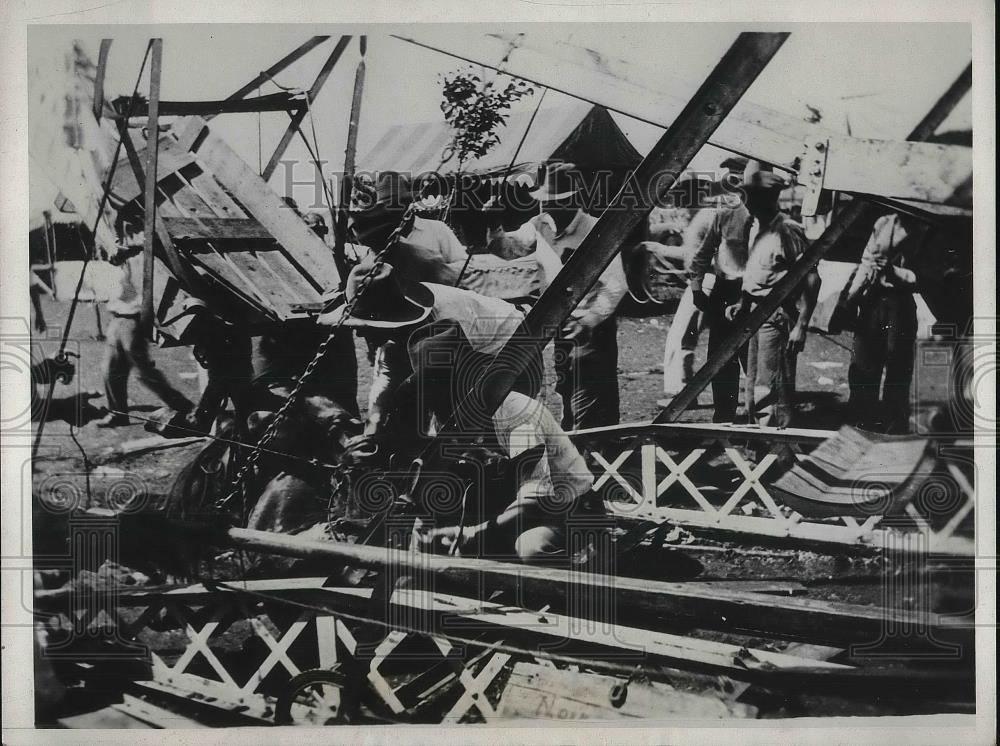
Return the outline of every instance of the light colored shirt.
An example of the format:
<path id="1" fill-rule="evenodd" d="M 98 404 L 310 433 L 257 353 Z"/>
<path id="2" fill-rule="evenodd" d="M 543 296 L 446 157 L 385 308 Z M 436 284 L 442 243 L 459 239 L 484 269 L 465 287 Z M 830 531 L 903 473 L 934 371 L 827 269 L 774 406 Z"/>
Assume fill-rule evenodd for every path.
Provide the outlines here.
<path id="1" fill-rule="evenodd" d="M 466 250 L 449 226 L 442 221 L 428 219 L 416 216 L 412 229 L 408 236 L 399 239 L 389 258 L 390 263 L 399 271 L 412 280 L 449 284 L 456 284 L 467 258 Z"/>
<path id="2" fill-rule="evenodd" d="M 692 241 L 696 239 L 697 232 L 703 232 L 691 258 L 689 275 L 693 286 L 699 287 L 705 275 L 712 269 L 718 278 L 734 280 L 742 277 L 746 266 L 748 255 L 748 235 L 751 219 L 750 213 L 743 203 L 729 205 L 713 210 L 710 223 L 704 210 L 695 217 L 688 229 Z"/>
<path id="3" fill-rule="evenodd" d="M 474 351 L 492 355 L 497 354 L 518 328 L 524 318 L 523 312 L 514 305 L 500 299 L 485 296 L 465 289 L 431 283 L 421 283 L 433 293 L 434 299 L 430 321 L 452 320 L 458 323 Z M 394 391 L 412 371 L 406 345 L 391 341 L 379 346 L 374 358 L 373 375 L 369 396 L 369 412 L 368 433 L 378 428 L 383 413 L 391 400 Z"/>
<path id="4" fill-rule="evenodd" d="M 502 247 L 501 251 L 508 255 L 497 254 L 506 260 L 530 256 L 534 258 L 541 269 L 544 277 L 543 286 L 547 287 L 555 278 L 562 266 L 559 256 L 537 229 L 534 223 L 530 221 L 524 224 L 514 231 L 506 231 L 501 228 L 488 231 L 488 240 L 490 244 L 491 250 L 499 243 Z"/>
<path id="5" fill-rule="evenodd" d="M 109 312 L 117 315 L 128 316 L 140 314 L 142 304 L 141 287 L 143 272 L 143 254 L 138 254 L 127 259 L 118 267 L 111 266 L 111 278 L 107 308 Z"/>
<path id="6" fill-rule="evenodd" d="M 881 217 L 876 221 L 851 285 L 848 295 L 852 300 L 876 283 L 886 287 L 898 287 L 911 288 L 915 287 L 916 277 L 912 270 L 906 269 L 906 258 L 898 248 L 901 242 L 909 236 L 896 213 Z"/>
<path id="7" fill-rule="evenodd" d="M 611 262 L 571 314 L 574 318 L 579 319 L 589 316 L 595 325 L 611 317 L 615 312 L 620 302 L 628 291 L 627 281 L 623 262 L 620 253 Z M 559 233 L 552 217 L 543 213 L 530 221 L 536 228 L 539 234 L 565 263 L 569 252 L 576 251 L 598 220 L 580 209 L 565 230 Z"/>
<path id="8" fill-rule="evenodd" d="M 541 507 L 551 510 L 566 510 L 593 487 L 594 479 L 583 457 L 546 407 L 538 401 L 518 392 L 510 392 L 492 417 L 499 444 L 513 458 L 540 444 L 545 445 L 545 455 L 530 474 L 518 486 L 516 504 L 542 503 Z"/>
<path id="9" fill-rule="evenodd" d="M 774 285 L 784 277 L 788 270 L 809 246 L 802 226 L 783 213 L 779 213 L 767 224 L 761 227 L 758 220 L 753 219 L 748 239 L 750 250 L 743 275 L 742 289 L 744 293 L 754 297 L 763 297 L 769 294 Z"/>
<path id="10" fill-rule="evenodd" d="M 487 354 L 496 354 L 517 329 L 525 316 L 518 307 L 503 300 L 482 295 L 465 289 L 431 283 L 421 283 L 435 295 L 431 320 L 454 320 L 459 324 L 475 351 Z"/>
<path id="11" fill-rule="evenodd" d="M 464 262 L 467 256 L 467 251 L 451 228 L 443 221 L 428 219 L 415 215 L 413 227 L 408 236 L 400 239 L 399 245 L 408 249 L 428 259 L 435 259 L 448 264 L 458 262 Z"/>

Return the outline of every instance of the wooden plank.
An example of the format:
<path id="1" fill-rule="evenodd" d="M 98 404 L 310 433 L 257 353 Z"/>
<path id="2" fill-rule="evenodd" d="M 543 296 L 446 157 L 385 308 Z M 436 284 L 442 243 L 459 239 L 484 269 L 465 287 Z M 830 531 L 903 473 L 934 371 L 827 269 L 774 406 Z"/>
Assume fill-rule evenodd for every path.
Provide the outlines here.
<path id="1" fill-rule="evenodd" d="M 196 239 L 209 240 L 241 240 L 258 241 L 265 240 L 274 241 L 273 237 L 256 220 L 248 218 L 214 218 L 208 217 L 188 218 L 166 217 L 163 222 L 171 236 L 176 240 Z"/>
<path id="2" fill-rule="evenodd" d="M 258 289 L 244 278 L 240 271 L 235 271 L 232 264 L 216 251 L 212 250 L 203 253 L 191 254 L 192 259 L 202 266 L 220 283 L 230 288 L 260 310 L 266 310 L 269 315 L 273 315 L 274 310 L 268 298 L 262 297 Z"/>
<path id="3" fill-rule="evenodd" d="M 255 257 L 260 266 L 271 274 L 277 282 L 288 289 L 289 306 L 318 303 L 322 300 L 320 295 L 308 282 L 301 272 L 296 269 L 283 251 L 274 251 L 270 252 L 256 252 Z"/>
<path id="4" fill-rule="evenodd" d="M 283 111 L 305 107 L 304 97 L 286 92 L 281 92 L 250 98 L 232 99 L 209 101 L 160 101 L 160 116 L 190 116 L 194 115 L 212 117 L 224 113 L 239 113 Z M 147 105 L 138 101 L 132 112 L 132 117 L 141 117 L 147 115 Z"/>
<path id="5" fill-rule="evenodd" d="M 972 148 L 916 142 L 860 139 L 843 136 L 830 136 L 823 182 L 824 189 L 870 194 L 885 198 L 901 199 L 971 208 Z"/>
<path id="6" fill-rule="evenodd" d="M 685 440 L 696 442 L 713 439 L 728 440 L 744 440 L 755 442 L 791 443 L 817 445 L 835 435 L 837 431 L 800 428 L 778 428 L 720 423 L 650 423 L 646 422 L 582 429 L 568 433 L 573 439 L 598 441 L 614 438 L 624 438 L 648 435 L 658 440 Z"/>
<path id="7" fill-rule="evenodd" d="M 259 296 L 267 301 L 269 306 L 277 311 L 280 318 L 287 318 L 291 312 L 289 303 L 300 299 L 293 289 L 283 282 L 277 282 L 273 273 L 269 272 L 266 265 L 260 259 L 263 255 L 255 252 L 241 251 L 228 251 L 223 253 L 227 262 L 238 271 L 240 277 L 253 286 L 257 291 Z"/>
<path id="8" fill-rule="evenodd" d="M 821 643 L 869 642 L 880 639 L 888 625 L 914 629 L 927 625 L 943 638 L 948 634 L 969 642 L 972 630 L 959 628 L 946 618 L 937 626 L 920 614 L 900 610 L 836 603 L 804 598 L 783 598 L 730 590 L 722 591 L 705 590 L 687 584 L 580 573 L 556 568 L 529 566 L 479 559 L 424 555 L 372 546 L 305 540 L 301 538 L 233 527 L 226 532 L 230 545 L 257 552 L 346 562 L 358 566 L 379 569 L 391 566 L 427 583 L 433 578 L 458 584 L 507 590 L 528 601 L 552 604 L 566 603 L 571 593 L 575 598 L 604 599 L 617 614 L 688 620 L 701 628 L 762 633 L 788 639 L 801 639 Z"/>
<path id="9" fill-rule="evenodd" d="M 165 258 L 171 272 L 178 282 L 182 284 L 186 293 L 198 293 L 202 286 L 199 275 L 188 264 L 182 260 L 177 252 L 169 235 L 166 231 L 162 219 L 165 213 L 169 216 L 172 206 L 168 200 L 159 205 L 164 209 L 158 211 L 155 223 L 156 234 L 164 251 Z M 119 130 L 126 153 L 126 157 L 136 182 L 145 182 L 145 177 L 140 158 L 131 139 L 127 134 L 124 127 L 119 122 Z M 158 321 L 163 321 L 166 317 L 160 316 Z M 181 325 L 186 327 L 188 322 L 184 321 Z M 179 304 L 184 299 L 178 299 Z"/>
<path id="10" fill-rule="evenodd" d="M 729 643 L 700 639 L 621 624 L 602 625 L 547 611 L 541 612 L 450 594 L 401 588 L 393 593 L 389 602 L 400 609 L 401 617 L 413 623 L 429 624 L 420 629 L 458 631 L 464 628 L 482 630 L 484 626 L 501 631 L 505 635 L 516 633 L 547 645 L 556 640 L 570 640 L 617 652 L 619 660 L 626 654 L 642 655 L 651 666 L 687 666 L 709 674 L 740 676 L 748 669 L 736 659 L 746 652 L 771 669 L 793 671 L 804 668 L 849 671 L 851 667 L 795 654 L 745 648 Z M 373 589 L 354 587 L 324 587 L 325 578 L 247 580 L 234 590 L 265 594 L 270 598 L 313 605 L 351 613 L 368 610 Z M 195 605 L 231 591 L 208 590 L 200 584 L 189 587 L 165 590 L 123 588 L 118 591 L 119 607 L 149 605 L 165 601 Z M 48 597 L 36 593 L 35 600 L 39 609 Z"/>
<path id="11" fill-rule="evenodd" d="M 303 120 L 307 112 L 306 110 L 300 110 L 290 115 L 290 121 L 261 173 L 262 178 L 266 181 L 270 180 L 279 165 L 299 126 Z"/>
<path id="12" fill-rule="evenodd" d="M 175 172 L 164 176 L 159 182 L 159 189 L 164 198 L 170 201 L 177 209 L 176 217 L 195 217 L 212 215 L 212 211 L 206 202 L 190 187 L 188 183 Z"/>
<path id="13" fill-rule="evenodd" d="M 262 173 L 264 181 L 268 181 L 273 174 L 300 124 L 303 120 L 308 110 L 304 108 L 294 114 L 290 114 L 291 120 Z M 315 101 L 319 93 L 350 40 L 351 36 L 342 36 L 319 72 L 307 94 L 310 104 Z"/>
<path id="14" fill-rule="evenodd" d="M 125 693 L 121 704 L 112 704 L 111 707 L 128 716 L 157 729 L 178 728 L 191 728 L 196 729 L 209 727 L 197 721 Z"/>
<path id="15" fill-rule="evenodd" d="M 223 140 L 209 130 L 196 151 L 197 157 L 265 229 L 269 231 L 285 250 L 308 274 L 311 284 L 321 293 L 330 288 L 339 287 L 339 279 L 330 249 L 267 185 L 252 169 L 235 154 Z"/>
<path id="16" fill-rule="evenodd" d="M 608 56 L 599 51 L 564 41 L 552 41 L 542 32 L 507 34 L 490 33 L 471 37 L 422 30 L 406 36 L 395 35 L 398 39 L 511 74 L 661 127 L 672 125 L 686 100 L 675 92 L 691 89 L 687 82 L 674 80 L 660 70 Z M 797 172 L 804 142 L 830 137 L 837 141 L 830 154 L 840 151 L 842 160 L 834 155 L 837 186 L 827 188 L 892 198 L 899 197 L 936 201 L 944 194 L 949 198 L 971 175 L 971 164 L 960 147 L 941 146 L 957 168 L 927 168 L 925 163 L 908 163 L 903 156 L 866 159 L 863 154 L 872 148 L 865 141 L 840 135 L 799 118 L 745 100 L 738 103 L 708 140 L 717 147 Z M 921 180 L 932 173 L 946 182 L 930 189 L 921 185 Z"/>
<path id="17" fill-rule="evenodd" d="M 113 40 L 108 38 L 101 39 L 97 68 L 96 71 L 94 93 L 93 113 L 99 124 L 103 114 L 105 96 L 104 87 L 108 57 Z"/>
<path id="18" fill-rule="evenodd" d="M 453 421 L 468 421 L 463 405 L 494 412 L 525 369 L 547 343 L 617 255 L 622 244 L 655 204 L 659 204 L 695 155 L 786 40 L 788 33 L 741 33 L 673 123 L 637 168 L 630 183 L 635 184 L 635 192 L 623 189 L 614 199 L 527 315 L 523 322 L 481 376 L 479 384 L 486 400 L 458 404 Z M 635 196 L 642 208 L 634 208 L 627 203 Z"/>
<path id="19" fill-rule="evenodd" d="M 657 682 L 631 682 L 624 701 L 617 707 L 611 703 L 611 690 L 624 682 L 623 678 L 553 668 L 525 662 L 516 663 L 498 705 L 499 720 L 596 720 L 601 721 L 679 718 L 705 720 L 754 717 L 757 709 L 749 705 L 726 701 L 719 697 L 680 691 L 668 684 Z"/>
<path id="20" fill-rule="evenodd" d="M 242 98 L 279 73 L 295 62 L 317 46 L 331 37 L 324 35 L 318 35 L 312 37 L 304 43 L 266 70 L 258 75 L 248 83 L 229 96 L 229 100 Z"/>
<path id="21" fill-rule="evenodd" d="M 159 142 L 158 165 L 158 173 L 161 179 L 168 175 L 177 171 L 194 162 L 195 158 L 189 151 L 181 150 L 169 134 L 163 134 Z M 123 159 L 116 168 L 112 190 L 117 198 L 124 202 L 128 202 L 139 197 L 143 192 L 143 185 L 136 180 L 135 176 Z M 145 147 L 136 150 L 142 162 L 147 159 Z"/>
<path id="22" fill-rule="evenodd" d="M 158 173 L 158 155 L 159 147 L 147 147 L 144 195 L 144 250 L 141 321 L 141 327 L 144 334 L 152 334 L 153 320 L 154 247 L 156 237 L 156 196 Z M 152 133 L 158 133 L 158 110 L 160 91 L 162 60 L 162 39 L 155 38 L 151 40 L 150 90 L 148 99 L 149 127 Z"/>
<path id="23" fill-rule="evenodd" d="M 194 163 L 178 172 L 205 201 L 219 218 L 249 218 L 248 214 L 216 180 L 212 174 L 204 171 L 200 164 Z"/>

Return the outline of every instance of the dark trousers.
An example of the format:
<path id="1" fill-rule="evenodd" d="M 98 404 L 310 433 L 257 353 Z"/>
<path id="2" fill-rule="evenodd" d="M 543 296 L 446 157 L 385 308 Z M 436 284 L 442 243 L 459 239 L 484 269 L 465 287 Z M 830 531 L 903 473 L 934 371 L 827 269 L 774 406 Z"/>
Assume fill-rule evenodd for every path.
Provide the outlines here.
<path id="1" fill-rule="evenodd" d="M 910 392 L 913 372 L 917 324 L 915 303 L 911 294 L 897 291 L 880 292 L 876 289 L 860 306 L 849 372 L 850 397 L 849 408 L 854 421 L 867 429 L 896 433 L 906 432 L 909 428 Z"/>
<path id="2" fill-rule="evenodd" d="M 566 431 L 594 427 L 615 425 L 619 423 L 620 414 L 619 405 L 617 324 L 616 317 L 612 317 L 594 327 L 590 334 L 582 340 L 555 339 L 555 367 L 557 376 L 556 389 L 562 400 L 562 428 Z"/>
<path id="3" fill-rule="evenodd" d="M 705 314 L 705 323 L 709 328 L 708 355 L 712 356 L 722 344 L 735 330 L 737 325 L 725 318 L 725 308 L 740 301 L 742 289 L 742 281 L 717 278 L 709 300 L 709 306 Z M 712 380 L 712 392 L 714 407 L 713 422 L 732 422 L 735 418 L 739 399 L 741 366 L 745 371 L 747 364 L 748 345 L 743 345 L 735 356 L 731 358 Z"/>
<path id="4" fill-rule="evenodd" d="M 141 332 L 138 317 L 128 317 L 113 315 L 107 330 L 104 375 L 107 406 L 114 414 L 128 413 L 128 380 L 131 370 L 135 368 L 139 381 L 162 400 L 169 407 L 179 412 L 186 412 L 193 408 L 192 402 L 169 383 L 161 370 L 157 368 L 149 353 L 148 342 Z"/>

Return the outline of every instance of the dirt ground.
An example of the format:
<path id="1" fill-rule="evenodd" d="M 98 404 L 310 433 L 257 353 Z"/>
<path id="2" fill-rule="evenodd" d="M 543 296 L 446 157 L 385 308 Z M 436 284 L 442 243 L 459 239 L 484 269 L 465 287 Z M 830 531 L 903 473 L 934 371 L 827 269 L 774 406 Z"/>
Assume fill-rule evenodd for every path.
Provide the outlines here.
<path id="1" fill-rule="evenodd" d="M 66 478 L 82 487 L 82 448 L 91 462 L 99 464 L 92 480 L 99 483 L 102 474 L 117 475 L 121 469 L 139 477 L 150 493 L 162 493 L 180 467 L 190 459 L 197 446 L 179 447 L 121 459 L 110 453 L 120 443 L 150 437 L 139 418 L 146 417 L 162 404 L 134 379 L 129 387 L 135 422 L 129 426 L 105 431 L 90 423 L 73 429 L 64 420 L 47 421 L 34 477 L 36 491 L 49 478 Z M 662 364 L 664 344 L 672 316 L 620 319 L 618 338 L 622 422 L 647 422 L 658 412 L 657 400 L 663 398 Z M 849 335 L 828 336 L 815 332 L 810 334 L 804 352 L 800 355 L 797 374 L 798 426 L 835 429 L 842 423 L 848 390 L 847 378 L 851 340 Z M 68 350 L 79 355 L 76 378 L 67 386 L 57 385 L 54 398 L 79 397 L 90 390 L 103 393 L 101 366 L 105 345 L 98 338 L 98 319 L 92 304 L 81 304 L 74 321 Z M 186 346 L 153 350 L 154 358 L 172 383 L 192 400 L 198 399 L 202 371 Z M 915 399 L 924 407 L 947 399 L 948 365 L 920 364 L 921 360 L 932 360 L 942 344 L 922 341 L 918 354 L 918 366 L 914 384 Z M 55 352 L 68 315 L 69 303 L 43 299 L 47 332 L 32 339 L 32 359 L 36 361 Z M 358 339 L 359 399 L 364 409 L 371 377 L 364 344 Z M 686 412 L 681 421 L 708 421 L 711 416 L 711 393 L 708 389 L 701 394 L 698 405 Z M 554 374 L 549 347 L 544 399 L 558 418 L 561 402 L 554 390 Z M 703 332 L 696 354 L 696 367 L 706 359 L 707 334 Z M 106 328 L 109 318 L 102 305 L 100 311 L 102 325 Z M 104 403 L 103 396 L 92 400 L 97 407 Z"/>
<path id="2" fill-rule="evenodd" d="M 133 484 L 133 491 L 123 498 L 155 507 L 169 489 L 177 474 L 201 447 L 200 443 L 122 457 L 113 451 L 123 443 L 151 437 L 140 422 L 113 430 L 101 430 L 92 423 L 74 427 L 64 421 L 46 422 L 42 446 L 32 478 L 35 495 L 61 491 L 63 500 L 82 500 L 88 475 L 94 502 L 102 506 L 122 499 L 122 483 Z M 670 550 L 647 558 L 657 578 L 672 561 L 699 567 L 696 574 L 700 580 L 769 579 L 806 583 L 809 598 L 864 604 L 884 604 L 886 599 L 881 579 L 888 568 L 877 558 L 834 556 L 799 550 L 778 550 L 745 542 L 700 541 L 698 547 L 680 547 L 686 558 Z M 658 410 L 656 402 L 662 398 L 662 358 L 671 315 L 641 319 L 622 318 L 619 329 L 619 360 L 622 422 L 648 422 Z M 799 426 L 833 428 L 840 426 L 846 401 L 850 338 L 846 335 L 829 337 L 813 332 L 798 363 Z M 74 382 L 56 387 L 56 398 L 80 396 L 89 390 L 102 390 L 101 362 L 105 344 L 97 339 L 97 318 L 91 305 L 79 309 L 68 349 L 80 355 Z M 154 358 L 175 386 L 192 399 L 198 398 L 200 369 L 187 348 L 154 349 Z M 37 361 L 56 351 L 69 304 L 48 301 L 43 308 L 50 331 L 33 345 L 32 358 Z M 938 364 L 915 375 L 915 393 L 923 406 L 946 399 L 948 366 Z M 791 704 L 784 700 L 763 704 L 759 716 L 798 715 L 841 707 L 835 699 Z M 130 392 L 136 418 L 144 417 L 161 405 L 152 394 L 133 381 Z M 359 400 L 366 402 L 371 373 L 363 344 L 358 340 Z M 711 414 L 711 396 L 708 390 L 701 395 L 699 405 L 686 412 L 683 421 L 709 421 Z M 547 358 L 546 402 L 558 417 L 559 407 L 550 353 Z M 844 714 L 884 714 L 888 711 L 883 703 L 844 705 Z M 178 642 L 165 632 L 150 643 L 168 658 Z M 222 650 L 243 645 L 230 631 L 215 640 Z M 707 336 L 703 334 L 696 355 L 696 366 L 705 360 Z M 918 353 L 918 360 L 942 346 L 927 342 Z M 772 645 L 770 641 L 748 640 L 741 644 Z M 85 470 L 81 451 L 85 452 L 91 469 Z M 104 397 L 92 401 L 99 407 Z"/>

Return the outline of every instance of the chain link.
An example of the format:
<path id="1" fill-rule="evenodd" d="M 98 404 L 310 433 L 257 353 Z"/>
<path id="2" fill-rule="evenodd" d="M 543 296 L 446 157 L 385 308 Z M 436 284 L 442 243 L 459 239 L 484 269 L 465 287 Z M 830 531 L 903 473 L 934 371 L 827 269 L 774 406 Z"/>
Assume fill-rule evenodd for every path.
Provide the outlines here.
<path id="1" fill-rule="evenodd" d="M 304 370 L 296 384 L 274 416 L 234 478 L 232 488 L 226 496 L 216 501 L 215 509 L 224 513 L 236 497 L 243 491 L 245 479 L 250 471 L 257 463 L 264 449 L 277 432 L 278 427 L 296 401 L 303 387 L 309 380 L 334 339 L 350 316 L 355 306 L 386 262 L 388 254 L 401 237 L 405 226 L 414 212 L 414 206 L 411 205 L 389 239 L 385 248 L 376 255 L 371 268 L 362 280 L 357 292 L 346 304 L 342 316 L 327 338 L 317 349 L 316 353 Z"/>

